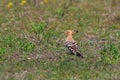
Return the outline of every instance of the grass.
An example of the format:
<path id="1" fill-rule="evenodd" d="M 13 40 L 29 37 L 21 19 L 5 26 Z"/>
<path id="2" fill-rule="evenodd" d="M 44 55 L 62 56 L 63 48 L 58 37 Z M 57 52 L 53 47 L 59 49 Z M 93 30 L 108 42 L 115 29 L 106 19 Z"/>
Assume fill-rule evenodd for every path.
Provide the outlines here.
<path id="1" fill-rule="evenodd" d="M 26 1 L 27 2 L 14 0 L 14 1 L 9 0 L 7 1 L 0 1 L 0 59 L 0 80 L 119 80 L 120 78 L 120 39 L 120 16 L 119 0 L 106 0 L 102 1 L 98 0 L 99 1 L 93 0 L 68 0 L 64 1 L 60 0 L 56 0 Z M 68 29 L 72 29 L 77 32 L 74 36 L 75 40 L 78 41 L 78 45 L 79 45 L 82 53 L 86 58 L 83 60 L 73 55 L 68 55 L 66 49 L 64 45 L 65 34 L 64 32 Z"/>

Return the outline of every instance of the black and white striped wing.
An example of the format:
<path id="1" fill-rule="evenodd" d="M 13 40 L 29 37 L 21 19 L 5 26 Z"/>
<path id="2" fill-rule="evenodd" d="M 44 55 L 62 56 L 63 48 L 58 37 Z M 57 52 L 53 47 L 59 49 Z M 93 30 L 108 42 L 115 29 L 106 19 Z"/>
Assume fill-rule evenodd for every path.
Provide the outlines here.
<path id="1" fill-rule="evenodd" d="M 66 43 L 65 41 L 65 46 L 73 53 L 78 56 L 82 57 L 83 59 L 83 57 L 79 52 L 79 48 L 77 44 L 78 43 L 73 42 L 75 43 L 67 41 Z"/>

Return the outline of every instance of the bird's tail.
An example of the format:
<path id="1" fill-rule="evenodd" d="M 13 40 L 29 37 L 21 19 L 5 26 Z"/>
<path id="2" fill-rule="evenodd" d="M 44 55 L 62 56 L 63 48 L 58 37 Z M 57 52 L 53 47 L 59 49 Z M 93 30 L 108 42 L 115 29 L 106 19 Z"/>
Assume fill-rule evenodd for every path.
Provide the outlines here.
<path id="1" fill-rule="evenodd" d="M 76 52 L 76 56 L 83 58 L 84 58 L 82 54 L 78 52 Z"/>

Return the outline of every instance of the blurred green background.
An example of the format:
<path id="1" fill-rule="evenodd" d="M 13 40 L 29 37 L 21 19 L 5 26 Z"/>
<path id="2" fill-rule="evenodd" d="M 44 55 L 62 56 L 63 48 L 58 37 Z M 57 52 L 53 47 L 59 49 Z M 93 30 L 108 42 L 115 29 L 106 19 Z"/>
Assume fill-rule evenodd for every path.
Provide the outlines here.
<path id="1" fill-rule="evenodd" d="M 120 80 L 120 0 L 18 0 L 1 0 L 0 3 L 0 80 Z M 83 60 L 73 55 L 67 54 L 67 50 L 64 45 L 64 40 L 66 36 L 64 32 L 68 29 L 71 29 L 79 32 L 75 34 L 74 37 L 80 47 L 81 52 L 86 58 Z"/>

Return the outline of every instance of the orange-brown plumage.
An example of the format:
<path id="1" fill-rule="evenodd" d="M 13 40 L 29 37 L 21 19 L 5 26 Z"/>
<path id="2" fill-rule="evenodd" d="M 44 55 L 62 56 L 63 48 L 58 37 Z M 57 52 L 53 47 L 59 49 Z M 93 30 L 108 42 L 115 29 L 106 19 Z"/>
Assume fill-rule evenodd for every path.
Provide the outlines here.
<path id="1" fill-rule="evenodd" d="M 67 37 L 65 41 L 75 42 L 75 41 L 72 36 L 74 33 L 74 31 L 72 30 L 67 30 L 66 33 Z"/>
<path id="2" fill-rule="evenodd" d="M 67 37 L 65 41 L 65 45 L 71 52 L 77 56 L 81 57 L 82 58 L 84 57 L 80 54 L 79 49 L 79 48 L 76 43 L 72 36 L 74 33 L 74 31 L 72 30 L 67 30 L 66 33 Z"/>

